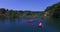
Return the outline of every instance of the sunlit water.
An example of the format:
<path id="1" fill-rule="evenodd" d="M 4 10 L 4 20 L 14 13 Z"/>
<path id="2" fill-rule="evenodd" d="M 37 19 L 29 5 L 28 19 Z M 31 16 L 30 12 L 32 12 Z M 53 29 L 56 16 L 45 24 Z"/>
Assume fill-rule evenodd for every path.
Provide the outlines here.
<path id="1" fill-rule="evenodd" d="M 26 18 L 20 19 L 15 18 L 17 19 L 0 19 L 0 32 L 60 32 L 60 31 L 58 31 L 53 27 L 49 25 L 47 25 L 46 20 L 45 20 L 42 18 L 31 18 L 36 21 L 33 23 L 29 23 L 26 21 L 30 19 Z M 41 28 L 40 28 L 37 26 L 40 21 L 43 23 L 43 27 Z"/>

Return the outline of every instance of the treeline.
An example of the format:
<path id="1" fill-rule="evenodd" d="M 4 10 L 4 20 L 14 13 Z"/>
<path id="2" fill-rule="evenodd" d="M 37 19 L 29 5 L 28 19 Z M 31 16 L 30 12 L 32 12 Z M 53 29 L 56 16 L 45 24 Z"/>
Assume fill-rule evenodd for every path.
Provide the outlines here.
<path id="1" fill-rule="evenodd" d="M 60 2 L 57 3 L 51 6 L 48 6 L 45 10 L 45 12 L 48 12 L 48 16 L 54 18 L 60 18 Z"/>
<path id="2" fill-rule="evenodd" d="M 45 10 L 45 11 L 38 12 L 40 11 L 37 12 L 25 10 L 26 11 L 18 10 L 20 11 L 16 10 L 11 10 L 3 8 L 0 8 L 0 18 L 20 18 L 29 17 L 27 18 L 31 17 L 29 18 L 35 17 L 33 18 L 38 17 L 39 17 L 43 16 L 44 18 L 44 14 L 47 14 L 47 16 L 51 17 L 52 18 L 60 18 L 60 2 L 57 3 L 52 5 L 53 6 L 48 6 Z M 46 13 L 46 12 L 47 12 L 48 13 Z"/>
<path id="3" fill-rule="evenodd" d="M 29 11 L 28 10 L 24 11 L 20 10 L 21 11 L 15 10 L 9 10 L 4 8 L 0 8 L 0 18 L 19 18 L 30 17 L 30 18 L 33 17 L 40 17 L 40 14 L 43 12 L 39 12 Z"/>

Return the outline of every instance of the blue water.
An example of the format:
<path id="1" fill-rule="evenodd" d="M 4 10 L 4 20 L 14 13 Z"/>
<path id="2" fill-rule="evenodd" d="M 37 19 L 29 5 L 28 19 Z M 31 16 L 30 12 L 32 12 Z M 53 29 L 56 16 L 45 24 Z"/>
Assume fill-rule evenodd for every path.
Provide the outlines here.
<path id="1" fill-rule="evenodd" d="M 0 20 L 0 32 L 60 32 L 60 31 L 59 31 L 52 26 L 48 25 L 46 21 L 47 20 L 45 20 L 42 18 L 31 18 L 31 19 L 36 21 L 33 23 L 29 23 L 26 21 L 30 19 L 27 18 L 17 19 L 18 18 L 14 19 L 6 19 Z M 40 21 L 44 24 L 43 25 L 41 28 L 37 26 Z"/>

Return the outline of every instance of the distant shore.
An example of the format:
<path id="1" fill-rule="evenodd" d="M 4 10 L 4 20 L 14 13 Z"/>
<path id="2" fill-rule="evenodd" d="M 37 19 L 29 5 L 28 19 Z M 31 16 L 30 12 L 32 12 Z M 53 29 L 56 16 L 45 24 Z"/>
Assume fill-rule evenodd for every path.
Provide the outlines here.
<path id="1" fill-rule="evenodd" d="M 37 11 L 36 12 L 32 11 L 23 11 L 19 10 L 21 11 L 14 10 L 10 10 L 2 8 L 0 8 L 0 18 L 39 18 L 43 16 L 44 12 L 42 10 L 41 12 Z"/>

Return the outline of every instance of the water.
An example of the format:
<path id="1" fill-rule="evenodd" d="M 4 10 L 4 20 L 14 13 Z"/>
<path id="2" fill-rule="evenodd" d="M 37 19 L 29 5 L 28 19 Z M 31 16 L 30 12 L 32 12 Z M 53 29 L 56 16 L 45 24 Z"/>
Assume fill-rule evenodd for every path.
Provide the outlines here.
<path id="1" fill-rule="evenodd" d="M 46 20 L 45 20 L 42 18 L 30 18 L 36 21 L 33 23 L 27 23 L 27 20 L 30 20 L 27 18 L 19 19 L 15 18 L 17 19 L 0 19 L 0 32 L 60 32 L 60 31 L 56 31 L 58 30 L 53 27 L 49 25 L 47 25 Z M 41 28 L 40 28 L 37 26 L 40 21 L 43 23 L 43 27 Z"/>

